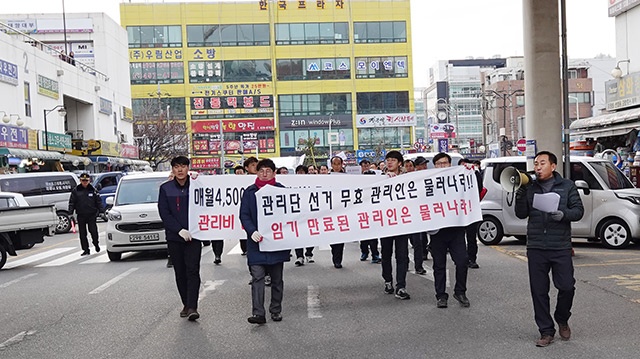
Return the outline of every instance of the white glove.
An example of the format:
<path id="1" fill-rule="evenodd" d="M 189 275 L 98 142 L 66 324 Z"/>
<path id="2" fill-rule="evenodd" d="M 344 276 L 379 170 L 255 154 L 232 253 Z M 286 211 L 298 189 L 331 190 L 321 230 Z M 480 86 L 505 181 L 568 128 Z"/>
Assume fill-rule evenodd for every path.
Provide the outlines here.
<path id="1" fill-rule="evenodd" d="M 257 231 L 254 231 L 252 235 L 251 236 L 252 240 L 257 243 L 261 242 L 263 239 L 262 235 Z"/>
<path id="2" fill-rule="evenodd" d="M 189 231 L 185 229 L 181 229 L 178 233 L 180 237 L 181 237 L 187 242 L 192 240 L 193 239 Z"/>
<path id="3" fill-rule="evenodd" d="M 552 211 L 554 212 L 549 212 L 550 217 L 555 221 L 559 221 L 558 222 L 562 220 L 564 216 L 564 213 L 561 211 Z"/>

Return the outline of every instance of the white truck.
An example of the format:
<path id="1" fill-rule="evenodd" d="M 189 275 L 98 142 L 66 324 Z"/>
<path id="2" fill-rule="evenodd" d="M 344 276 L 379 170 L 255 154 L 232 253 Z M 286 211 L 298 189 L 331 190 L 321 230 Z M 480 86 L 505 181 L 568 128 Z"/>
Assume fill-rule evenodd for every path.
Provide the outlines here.
<path id="1" fill-rule="evenodd" d="M 29 206 L 20 194 L 12 193 L 0 192 L 0 270 L 7 261 L 7 255 L 17 256 L 16 249 L 30 248 L 37 243 L 42 243 L 44 240 L 43 236 L 52 236 L 55 232 L 58 221 L 55 206 L 51 205 Z"/>

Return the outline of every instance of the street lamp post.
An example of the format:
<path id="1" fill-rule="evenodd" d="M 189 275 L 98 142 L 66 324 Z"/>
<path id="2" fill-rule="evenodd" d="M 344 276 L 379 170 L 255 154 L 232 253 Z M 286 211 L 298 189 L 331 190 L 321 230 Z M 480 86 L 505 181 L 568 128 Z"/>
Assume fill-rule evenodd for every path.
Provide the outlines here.
<path id="1" fill-rule="evenodd" d="M 507 117 L 506 113 L 507 107 L 506 100 L 517 93 L 524 93 L 524 90 L 518 89 L 509 92 L 490 90 L 485 90 L 485 93 L 489 93 L 497 97 L 501 98 L 502 102 L 503 118 L 503 134 L 501 134 L 503 143 L 502 150 L 502 155 L 506 157 L 506 144 L 507 140 L 506 131 Z"/>
<path id="2" fill-rule="evenodd" d="M 48 130 L 47 119 L 47 115 L 57 109 L 58 109 L 58 114 L 62 117 L 66 116 L 67 112 L 64 106 L 65 105 L 58 105 L 53 108 L 54 109 L 48 110 L 44 109 L 44 132 L 45 150 L 48 151 Z"/>
<path id="3" fill-rule="evenodd" d="M 568 96 L 569 99 L 574 99 L 576 102 L 576 120 L 578 120 L 580 119 L 579 114 L 579 99 L 577 97 L 573 96 Z"/>

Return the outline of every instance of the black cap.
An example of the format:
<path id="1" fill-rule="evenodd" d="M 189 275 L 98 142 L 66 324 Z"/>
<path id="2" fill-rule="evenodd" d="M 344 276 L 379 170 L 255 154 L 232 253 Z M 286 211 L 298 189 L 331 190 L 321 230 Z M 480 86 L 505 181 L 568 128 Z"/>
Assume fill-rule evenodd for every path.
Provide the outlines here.
<path id="1" fill-rule="evenodd" d="M 78 177 L 82 180 L 82 179 L 86 179 L 90 180 L 91 177 L 90 176 L 88 173 L 85 172 L 83 173 Z"/>
<path id="2" fill-rule="evenodd" d="M 419 166 L 428 163 L 428 161 L 423 156 L 419 156 L 414 159 L 414 165 L 417 166 Z"/>
<path id="3" fill-rule="evenodd" d="M 397 150 L 394 150 L 390 151 L 386 154 L 385 159 L 394 158 L 398 160 L 398 162 L 403 163 L 403 158 L 402 154 L 398 151 Z"/>

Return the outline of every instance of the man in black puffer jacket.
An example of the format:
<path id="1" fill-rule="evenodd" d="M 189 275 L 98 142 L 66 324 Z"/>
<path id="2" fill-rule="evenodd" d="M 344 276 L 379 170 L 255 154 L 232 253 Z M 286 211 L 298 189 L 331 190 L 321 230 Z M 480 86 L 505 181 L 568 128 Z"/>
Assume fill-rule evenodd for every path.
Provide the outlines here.
<path id="1" fill-rule="evenodd" d="M 87 233 L 87 226 L 91 236 L 96 252 L 100 252 L 99 241 L 96 219 L 101 211 L 102 203 L 98 192 L 90 183 L 90 175 L 87 173 L 82 173 L 79 178 L 81 182 L 77 187 L 73 189 L 70 196 L 68 208 L 70 214 L 76 213 L 76 220 L 78 227 L 81 245 L 83 251 L 81 256 L 90 255 Z"/>
<path id="2" fill-rule="evenodd" d="M 557 157 L 552 153 L 543 150 L 537 154 L 534 161 L 536 179 L 529 187 L 520 187 L 516 193 L 515 215 L 520 219 L 528 218 L 527 233 L 527 250 L 529 278 L 535 317 L 541 336 L 535 344 L 540 347 L 545 347 L 551 343 L 555 334 L 554 318 L 558 324 L 561 340 L 569 340 L 571 333 L 568 323 L 575 291 L 574 271 L 571 253 L 571 222 L 581 220 L 584 210 L 577 188 L 571 180 L 562 178 L 556 171 Z M 544 212 L 533 207 L 534 197 L 547 193 L 555 193 L 559 195 L 559 202 L 557 210 L 550 212 Z M 554 284 L 558 291 L 556 309 L 553 320 L 550 313 L 549 292 L 550 283 L 549 275 L 551 269 Z"/>

